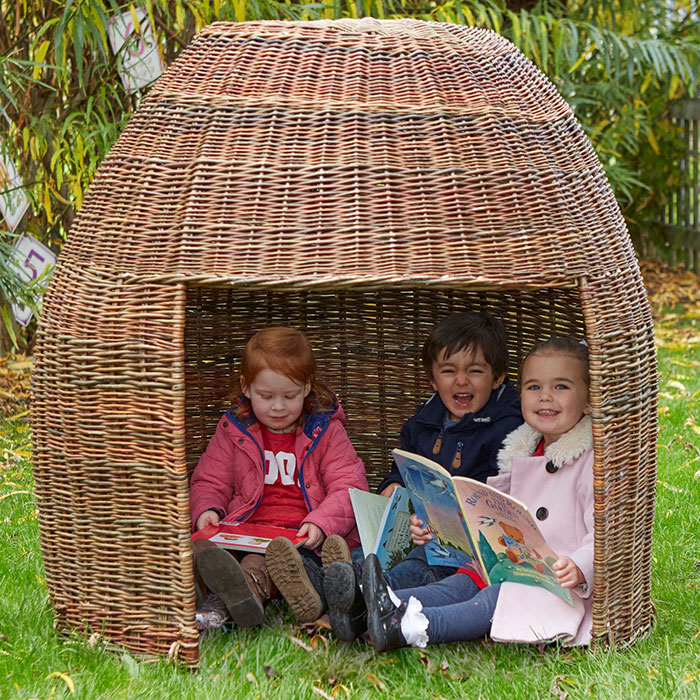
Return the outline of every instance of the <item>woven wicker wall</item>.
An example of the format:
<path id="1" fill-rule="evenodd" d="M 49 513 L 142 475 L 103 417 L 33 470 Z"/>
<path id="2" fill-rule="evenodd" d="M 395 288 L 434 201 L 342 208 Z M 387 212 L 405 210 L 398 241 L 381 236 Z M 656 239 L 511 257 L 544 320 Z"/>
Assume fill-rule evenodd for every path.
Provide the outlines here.
<path id="1" fill-rule="evenodd" d="M 506 321 L 514 373 L 519 357 L 534 341 L 555 332 L 585 334 L 590 346 L 595 449 L 596 562 L 593 633 L 600 641 L 628 641 L 648 629 L 654 615 L 650 597 L 651 535 L 656 467 L 656 367 L 650 314 L 629 236 L 602 169 L 570 110 L 547 79 L 507 41 L 488 31 L 416 21 L 341 20 L 336 22 L 215 24 L 205 29 L 151 90 L 96 176 L 57 266 L 42 316 L 37 349 L 33 412 L 36 484 L 47 583 L 59 620 L 72 627 L 104 629 L 111 638 L 144 653 L 171 653 L 194 665 L 197 659 L 186 481 L 220 414 L 235 363 L 249 334 L 270 323 L 287 323 L 308 332 L 325 379 L 340 395 L 348 414 L 348 429 L 371 474 L 383 473 L 401 424 L 427 394 L 417 352 L 432 325 L 452 310 L 490 308 Z"/>

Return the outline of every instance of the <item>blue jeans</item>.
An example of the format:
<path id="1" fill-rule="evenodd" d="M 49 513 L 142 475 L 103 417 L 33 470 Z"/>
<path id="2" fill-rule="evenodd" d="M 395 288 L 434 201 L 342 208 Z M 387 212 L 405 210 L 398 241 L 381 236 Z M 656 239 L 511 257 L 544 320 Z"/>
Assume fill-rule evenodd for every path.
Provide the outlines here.
<path id="1" fill-rule="evenodd" d="M 455 573 L 457 569 L 452 567 L 432 565 L 428 564 L 423 546 L 417 546 L 384 575 L 388 585 L 394 590 L 411 587 L 422 586 L 439 581 Z M 353 561 L 361 565 L 365 563 L 362 548 L 358 546 L 351 554 Z"/>
<path id="2" fill-rule="evenodd" d="M 431 584 L 393 591 L 403 601 L 407 601 L 412 595 L 423 604 L 423 611 L 429 622 L 427 631 L 429 643 L 440 643 L 458 641 L 468 641 L 482 638 L 489 633 L 500 589 L 500 584 L 492 585 L 480 590 L 470 577 L 464 574 L 456 574 Z"/>

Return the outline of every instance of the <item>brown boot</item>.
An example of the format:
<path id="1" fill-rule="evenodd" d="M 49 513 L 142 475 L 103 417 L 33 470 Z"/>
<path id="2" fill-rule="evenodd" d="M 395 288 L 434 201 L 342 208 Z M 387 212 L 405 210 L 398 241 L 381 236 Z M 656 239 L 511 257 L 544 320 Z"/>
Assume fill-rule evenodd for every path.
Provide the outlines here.
<path id="1" fill-rule="evenodd" d="M 266 550 L 265 560 L 272 579 L 300 622 L 311 622 L 320 617 L 325 608 L 325 598 L 323 598 L 323 571 L 321 566 L 310 559 L 304 560 L 290 540 L 284 537 L 277 537 L 271 541 Z"/>
<path id="2" fill-rule="evenodd" d="M 257 554 L 245 554 L 240 562 L 241 567 L 246 577 L 249 587 L 257 596 L 262 604 L 274 596 L 278 592 L 271 579 L 267 570 L 264 556 Z"/>
<path id="3" fill-rule="evenodd" d="M 209 592 L 199 572 L 198 565 L 198 558 L 202 551 L 208 548 L 217 546 L 208 539 L 198 539 L 191 542 L 193 558 L 193 563 L 194 583 L 196 598 L 196 606 L 198 609 L 203 606 Z"/>
<path id="4" fill-rule="evenodd" d="M 198 568 L 202 578 L 208 589 L 216 594 L 224 603 L 233 621 L 240 627 L 253 627 L 262 623 L 264 616 L 264 611 L 262 603 L 257 594 L 250 585 L 249 580 L 238 561 L 228 551 L 216 547 L 204 549 L 198 556 Z"/>

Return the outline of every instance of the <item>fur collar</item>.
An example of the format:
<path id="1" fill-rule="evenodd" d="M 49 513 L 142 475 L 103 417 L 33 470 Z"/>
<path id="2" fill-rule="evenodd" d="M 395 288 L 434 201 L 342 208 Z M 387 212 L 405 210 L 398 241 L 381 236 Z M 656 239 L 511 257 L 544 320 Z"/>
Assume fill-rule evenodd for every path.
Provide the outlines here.
<path id="1" fill-rule="evenodd" d="M 545 448 L 545 458 L 560 468 L 573 461 L 593 446 L 592 429 L 592 424 L 590 416 L 586 415 L 569 431 L 563 435 L 554 443 Z M 513 458 L 531 456 L 537 447 L 542 435 L 526 424 L 521 425 L 507 436 L 497 458 L 500 473 L 507 473 L 511 471 Z"/>

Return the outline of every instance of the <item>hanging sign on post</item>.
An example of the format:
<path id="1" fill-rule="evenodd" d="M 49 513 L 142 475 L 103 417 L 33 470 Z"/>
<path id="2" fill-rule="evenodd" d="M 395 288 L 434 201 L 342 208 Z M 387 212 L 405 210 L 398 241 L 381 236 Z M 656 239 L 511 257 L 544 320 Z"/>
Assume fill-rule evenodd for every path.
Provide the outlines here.
<path id="1" fill-rule="evenodd" d="M 130 10 L 110 19 L 108 23 L 108 32 L 111 45 L 114 52 L 118 59 L 119 71 L 122 82 L 129 93 L 135 92 L 139 89 L 151 83 L 163 73 L 164 67 L 148 17 L 143 9 L 137 8 L 134 12 L 141 32 L 134 25 L 134 17 Z"/>
<path id="2" fill-rule="evenodd" d="M 7 225 L 11 232 L 15 230 L 28 208 L 30 203 L 28 198 L 23 189 L 23 183 L 12 160 L 4 150 L 0 137 L 0 209 Z"/>
<path id="3" fill-rule="evenodd" d="M 26 282 L 29 283 L 43 275 L 46 269 L 55 265 L 57 258 L 52 251 L 30 235 L 25 233 L 18 240 L 15 245 L 15 258 L 16 264 L 15 269 L 19 277 Z M 24 305 L 12 304 L 13 315 L 19 324 L 26 326 L 31 320 L 33 313 L 31 309 Z M 37 301 L 41 298 L 37 294 Z"/>

